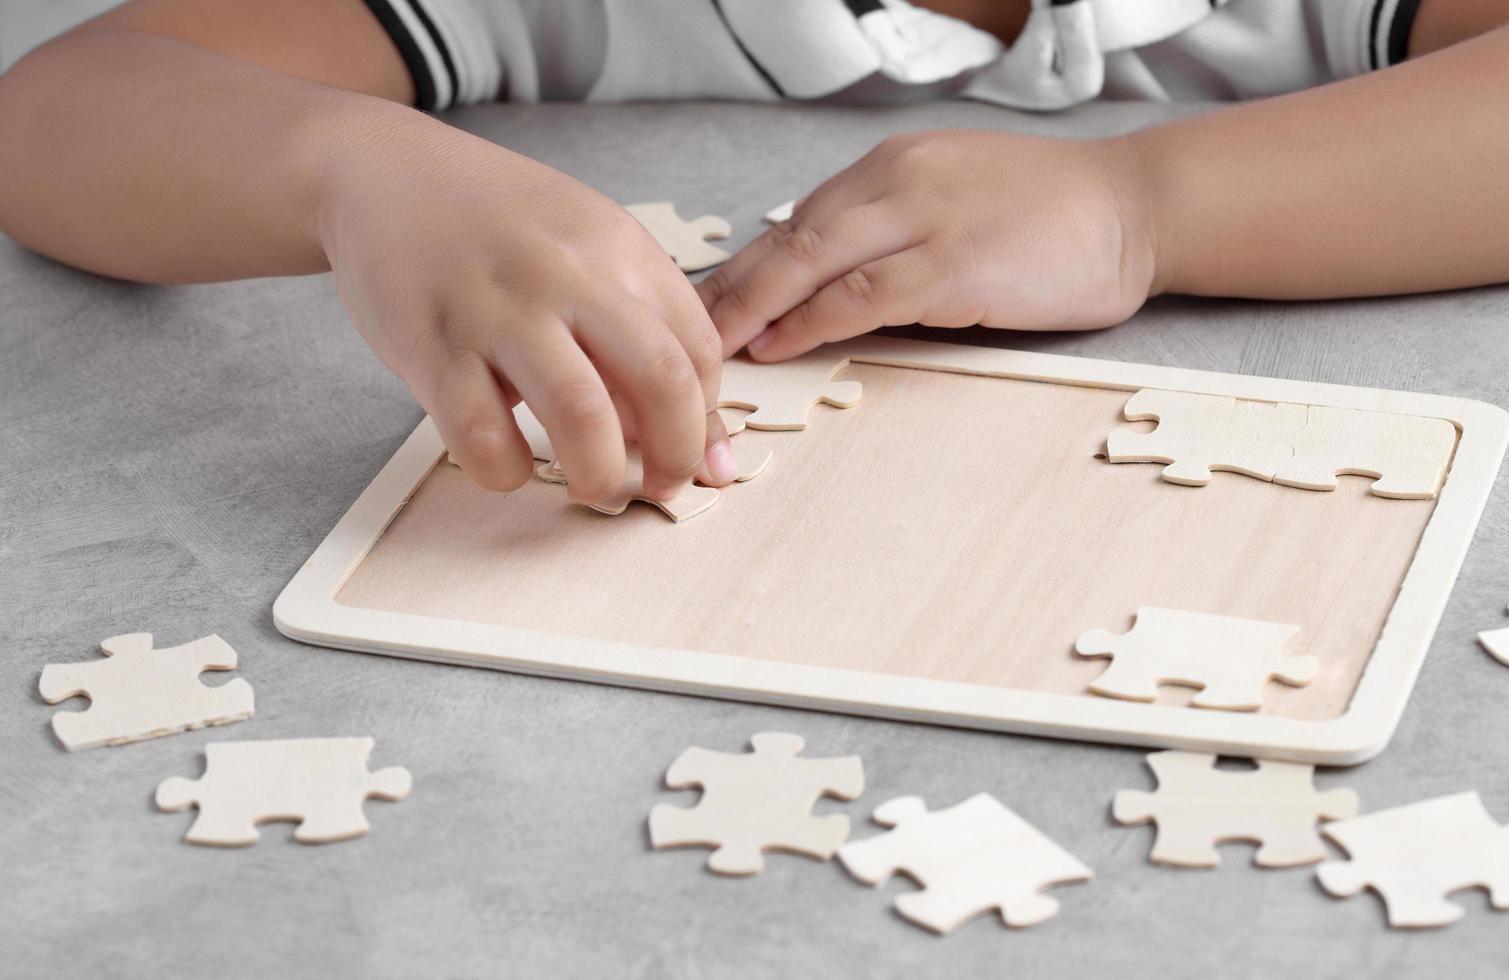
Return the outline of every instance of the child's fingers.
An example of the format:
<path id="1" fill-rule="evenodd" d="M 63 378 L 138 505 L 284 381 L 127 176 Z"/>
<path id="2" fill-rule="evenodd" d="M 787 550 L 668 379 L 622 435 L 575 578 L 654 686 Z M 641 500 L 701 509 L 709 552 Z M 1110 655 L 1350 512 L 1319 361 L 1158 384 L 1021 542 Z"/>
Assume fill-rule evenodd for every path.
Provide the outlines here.
<path id="1" fill-rule="evenodd" d="M 923 320 L 932 307 L 939 284 L 948 281 L 924 248 L 912 248 L 857 267 L 820 289 L 814 296 L 785 314 L 749 344 L 749 355 L 760 361 L 781 361 L 805 353 L 825 343 L 847 339 L 883 326 L 911 324 Z"/>
<path id="2" fill-rule="evenodd" d="M 911 245 L 909 223 L 898 219 L 888 205 L 873 203 L 843 209 L 829 216 L 812 220 L 799 217 L 766 231 L 767 241 L 757 249 L 753 262 L 728 274 L 717 287 L 722 294 L 710 313 L 728 352 L 736 351 L 766 329 L 775 320 L 847 271 Z"/>
<path id="3" fill-rule="evenodd" d="M 519 430 L 491 368 L 480 355 L 464 355 L 439 366 L 426 377 L 416 379 L 416 394 L 434 420 L 448 451 L 472 480 L 485 489 L 510 492 L 523 485 L 532 475 L 533 461 L 530 449 Z"/>
<path id="4" fill-rule="evenodd" d="M 545 428 L 567 479 L 568 494 L 574 502 L 593 503 L 609 498 L 621 490 L 626 470 L 624 439 L 617 412 L 597 369 L 563 323 L 556 329 L 531 332 L 527 347 L 515 346 L 513 335 L 498 338 L 498 359 L 507 376 Z"/>
<path id="5" fill-rule="evenodd" d="M 685 348 L 660 316 L 651 309 L 620 298 L 612 307 L 584 305 L 578 312 L 576 326 L 579 337 L 587 353 L 631 409 L 644 462 L 644 489 L 648 495 L 665 499 L 672 496 L 695 476 L 704 456 L 707 408 L 700 376 Z"/>
<path id="6" fill-rule="evenodd" d="M 708 314 L 695 293 L 678 282 L 664 301 L 667 310 L 666 322 L 688 354 L 701 385 L 705 413 L 704 430 L 704 453 L 695 477 L 705 485 L 723 486 L 734 481 L 737 475 L 737 467 L 722 419 L 717 410 L 723 359 L 722 342 Z"/>

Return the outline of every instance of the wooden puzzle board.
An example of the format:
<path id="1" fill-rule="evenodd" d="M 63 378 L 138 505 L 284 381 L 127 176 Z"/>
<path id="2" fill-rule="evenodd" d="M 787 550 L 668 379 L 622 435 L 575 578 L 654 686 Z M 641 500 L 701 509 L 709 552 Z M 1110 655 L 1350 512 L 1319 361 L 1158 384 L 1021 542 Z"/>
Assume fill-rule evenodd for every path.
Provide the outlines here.
<path id="1" fill-rule="evenodd" d="M 864 398 L 855 409 L 814 408 L 806 431 L 741 433 L 775 452 L 774 462 L 757 480 L 730 488 L 716 508 L 680 526 L 643 504 L 614 519 L 569 504 L 559 487 L 535 481 L 508 496 L 481 491 L 442 458 L 432 427 L 422 426 L 373 487 L 413 448 L 365 524 L 312 593 L 291 587 L 279 603 L 279 625 L 291 635 L 333 645 L 672 689 L 988 727 L 1339 762 L 1359 761 L 1381 749 L 1403 705 L 1504 448 L 1505 420 L 1496 409 L 1448 398 L 1336 388 L 898 340 L 872 339 L 849 347 L 880 363 L 852 363 L 841 376 L 863 382 Z M 1249 397 L 1401 410 L 1452 418 L 1463 431 L 1447 486 L 1437 500 L 1391 500 L 1368 494 L 1369 478 L 1343 477 L 1336 493 L 1309 492 L 1221 472 L 1203 489 L 1164 482 L 1158 464 L 1111 464 L 1099 457 L 1107 433 L 1122 425 L 1121 410 L 1131 392 L 1155 380 Z M 1074 638 L 1094 626 L 1122 632 L 1144 604 L 1299 624 L 1288 652 L 1321 656 L 1326 669 L 1307 687 L 1268 686 L 1263 711 L 1249 716 L 1188 708 L 1189 689 L 1166 687 L 1154 706 L 1101 698 L 1085 690 L 1106 663 L 1073 655 Z M 1012 375 L 998 378 L 894 365 L 960 359 L 973 370 Z M 305 625 L 286 622 L 290 594 L 304 606 Z M 1078 383 L 1027 380 L 1050 374 L 1075 377 Z"/>

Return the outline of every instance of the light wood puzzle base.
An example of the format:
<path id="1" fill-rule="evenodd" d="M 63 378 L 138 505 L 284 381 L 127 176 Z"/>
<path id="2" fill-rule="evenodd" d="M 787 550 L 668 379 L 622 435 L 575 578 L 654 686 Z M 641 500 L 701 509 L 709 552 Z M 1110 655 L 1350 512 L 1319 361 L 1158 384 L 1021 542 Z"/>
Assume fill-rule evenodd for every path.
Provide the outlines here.
<path id="1" fill-rule="evenodd" d="M 864 403 L 849 411 L 815 411 L 805 432 L 745 432 L 738 437 L 782 454 L 776 471 L 739 489 L 739 502 L 677 527 L 646 511 L 604 523 L 536 481 L 507 497 L 478 490 L 454 467 L 433 467 L 443 450 L 426 422 L 281 596 L 274 615 L 286 634 L 329 645 L 651 687 L 972 726 L 1327 763 L 1359 762 L 1380 750 L 1398 719 L 1504 450 L 1507 418 L 1497 408 L 1462 400 L 869 337 L 835 351 L 857 361 L 838 376 L 864 384 Z M 1343 478 L 1335 493 L 1312 493 L 1219 472 L 1203 490 L 1169 485 L 1154 467 L 1112 465 L 1097 456 L 1132 392 L 1145 386 L 1447 418 L 1463 430 L 1450 473 L 1438 500 L 1392 500 L 1370 495 L 1366 478 Z M 1164 687 L 1153 705 L 1098 698 L 1087 689 L 1104 665 L 1074 656 L 1074 638 L 1094 627 L 1124 632 L 1142 604 L 1299 625 L 1286 653 L 1320 657 L 1323 670 L 1306 688 L 1267 686 L 1261 710 L 1251 717 L 1188 709 L 1188 690 Z"/>

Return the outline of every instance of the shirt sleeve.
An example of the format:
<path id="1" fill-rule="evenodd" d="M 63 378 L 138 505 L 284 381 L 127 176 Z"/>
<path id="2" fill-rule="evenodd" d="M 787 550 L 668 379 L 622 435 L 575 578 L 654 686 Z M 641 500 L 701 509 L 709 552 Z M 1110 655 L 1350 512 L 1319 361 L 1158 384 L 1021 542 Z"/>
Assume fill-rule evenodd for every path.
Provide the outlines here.
<path id="1" fill-rule="evenodd" d="M 1410 33 L 1420 0 L 1309 0 L 1309 5 L 1322 26 L 1327 59 L 1334 77 L 1344 78 L 1391 66 L 1406 60 Z"/>
<path id="2" fill-rule="evenodd" d="M 487 0 L 363 0 L 397 48 L 413 80 L 418 108 L 435 113 L 454 106 L 474 104 L 496 98 L 502 85 L 503 66 L 492 37 L 489 19 L 477 5 Z"/>

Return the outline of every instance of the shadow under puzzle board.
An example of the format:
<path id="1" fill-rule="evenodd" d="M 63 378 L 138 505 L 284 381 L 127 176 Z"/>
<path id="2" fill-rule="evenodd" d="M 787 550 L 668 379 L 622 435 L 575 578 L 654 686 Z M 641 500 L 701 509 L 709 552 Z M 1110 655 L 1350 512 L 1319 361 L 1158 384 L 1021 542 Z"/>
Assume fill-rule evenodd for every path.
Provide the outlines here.
<path id="1" fill-rule="evenodd" d="M 1490 406 L 1451 398 L 1315 385 L 882 338 L 844 345 L 856 359 L 838 376 L 863 382 L 863 400 L 851 410 L 815 406 L 804 431 L 740 433 L 776 455 L 760 478 L 727 489 L 714 509 L 679 526 L 645 504 L 612 518 L 568 503 L 563 488 L 537 480 L 506 496 L 480 490 L 444 458 L 432 425 L 422 425 L 278 601 L 278 626 L 293 637 L 329 645 L 668 689 L 990 728 L 1348 764 L 1379 752 L 1397 721 L 1504 451 L 1506 416 Z M 1310 492 L 1221 471 L 1203 489 L 1164 482 L 1159 464 L 1111 464 L 1098 455 L 1116 427 L 1152 428 L 1121 419 L 1130 392 L 1145 386 L 1448 417 L 1461 429 L 1448 482 L 1436 500 L 1389 500 L 1369 493 L 1370 478 L 1341 477 L 1336 492 Z M 1307 687 L 1267 684 L 1259 713 L 1188 708 L 1189 688 L 1164 686 L 1155 705 L 1109 699 L 1087 691 L 1108 661 L 1075 656 L 1074 639 L 1090 628 L 1126 631 L 1140 606 L 1159 606 L 1299 625 L 1284 652 L 1319 656 L 1323 669 Z M 959 362 L 977 375 L 917 368 Z"/>

